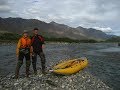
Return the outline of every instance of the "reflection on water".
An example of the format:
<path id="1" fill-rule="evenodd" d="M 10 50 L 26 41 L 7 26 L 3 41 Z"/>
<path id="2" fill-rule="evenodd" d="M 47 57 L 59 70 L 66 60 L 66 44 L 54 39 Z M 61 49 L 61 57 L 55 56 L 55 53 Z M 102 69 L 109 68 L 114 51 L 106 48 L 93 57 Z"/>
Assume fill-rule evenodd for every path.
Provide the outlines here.
<path id="1" fill-rule="evenodd" d="M 70 58 L 74 58 L 87 57 L 89 60 L 89 66 L 86 70 L 90 73 L 96 77 L 100 79 L 109 86 L 115 89 L 115 90 L 120 89 L 120 69 L 120 47 L 117 46 L 117 44 L 106 44 L 100 43 L 92 44 L 86 43 L 88 44 L 65 44 L 63 43 L 59 44 L 55 43 L 57 44 L 46 44 L 46 48 L 44 48 L 45 56 L 46 54 L 47 65 L 48 67 L 52 67 L 49 65 L 53 65 L 56 63 L 60 60 L 68 59 Z M 10 73 L 14 72 L 15 67 L 16 63 L 16 59 L 15 50 L 16 45 L 12 44 L 13 45 L 0 45 L 0 75 L 4 76 Z M 21 70 L 21 72 L 24 72 L 24 69 L 25 65 L 24 65 Z M 40 67 L 40 65 L 38 65 L 38 70 Z M 39 61 L 38 64 L 40 64 L 40 61 L 38 60 Z"/>
<path id="2" fill-rule="evenodd" d="M 98 50 L 101 52 L 120 52 L 120 48 L 116 47 L 110 47 L 110 48 Z"/>

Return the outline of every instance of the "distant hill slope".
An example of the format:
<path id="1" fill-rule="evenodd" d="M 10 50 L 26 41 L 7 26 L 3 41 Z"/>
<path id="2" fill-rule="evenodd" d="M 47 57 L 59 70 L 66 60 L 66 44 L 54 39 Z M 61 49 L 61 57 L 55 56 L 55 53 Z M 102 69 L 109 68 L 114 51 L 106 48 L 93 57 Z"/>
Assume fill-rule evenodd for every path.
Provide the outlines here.
<path id="1" fill-rule="evenodd" d="M 0 31 L 5 31 L 19 33 L 23 32 L 23 30 L 30 30 L 30 31 L 35 27 L 39 28 L 40 29 L 40 33 L 46 37 L 50 38 L 48 37 L 62 38 L 64 37 L 72 39 L 79 39 L 77 40 L 86 39 L 91 39 L 102 40 L 110 38 L 112 36 L 110 36 L 99 30 L 94 29 L 90 28 L 89 29 L 81 27 L 73 28 L 63 24 L 59 24 L 54 22 L 46 23 L 45 22 L 34 19 L 30 19 L 14 18 L 0 18 Z"/>

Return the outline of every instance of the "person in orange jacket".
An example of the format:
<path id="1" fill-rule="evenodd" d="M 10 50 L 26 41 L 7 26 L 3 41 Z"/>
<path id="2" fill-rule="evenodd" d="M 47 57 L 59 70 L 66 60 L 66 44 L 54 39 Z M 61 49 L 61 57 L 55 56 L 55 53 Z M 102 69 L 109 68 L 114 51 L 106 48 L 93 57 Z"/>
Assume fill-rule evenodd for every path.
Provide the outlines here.
<path id="1" fill-rule="evenodd" d="M 31 44 L 31 40 L 28 35 L 28 33 L 29 32 L 25 31 L 24 30 L 23 35 L 19 40 L 17 46 L 16 52 L 18 59 L 18 60 L 15 72 L 15 78 L 17 79 L 19 75 L 19 71 L 21 66 L 22 66 L 23 62 L 24 57 L 26 60 L 26 77 L 29 77 L 29 70 L 31 62 L 30 57 L 32 54 L 32 50 L 33 52 Z"/>

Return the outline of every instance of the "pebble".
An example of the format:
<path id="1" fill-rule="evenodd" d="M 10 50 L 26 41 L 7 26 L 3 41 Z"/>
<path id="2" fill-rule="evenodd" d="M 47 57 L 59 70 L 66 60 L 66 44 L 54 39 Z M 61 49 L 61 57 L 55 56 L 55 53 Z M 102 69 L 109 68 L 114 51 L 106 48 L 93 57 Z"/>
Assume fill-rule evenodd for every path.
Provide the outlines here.
<path id="1" fill-rule="evenodd" d="M 62 85 L 62 88 L 65 88 L 65 85 Z"/>
<path id="2" fill-rule="evenodd" d="M 25 78 L 21 78 L 17 80 L 13 79 L 12 80 L 12 75 L 6 76 L 8 77 L 1 78 L 0 83 L 0 90 L 8 90 L 6 89 L 11 90 L 111 90 L 113 89 L 109 87 L 99 79 L 93 76 L 89 73 L 87 71 L 83 71 L 81 72 L 80 72 L 76 74 L 68 76 L 64 76 L 54 75 L 52 73 L 50 74 L 42 75 L 40 72 L 39 74 L 35 76 L 36 75 L 30 75 L 30 78 L 29 79 Z M 9 77 L 10 79 L 7 78 Z"/>
<path id="3" fill-rule="evenodd" d="M 19 84 L 20 83 L 14 83 L 15 86 Z"/>
<path id="4" fill-rule="evenodd" d="M 2 88 L 1 84 L 0 86 L 0 90 Z"/>

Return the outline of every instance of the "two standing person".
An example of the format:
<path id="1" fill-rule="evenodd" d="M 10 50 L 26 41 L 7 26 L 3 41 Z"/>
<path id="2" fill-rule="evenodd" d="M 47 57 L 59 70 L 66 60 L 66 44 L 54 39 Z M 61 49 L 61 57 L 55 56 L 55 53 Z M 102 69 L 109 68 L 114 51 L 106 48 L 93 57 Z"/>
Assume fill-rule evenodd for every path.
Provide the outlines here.
<path id="1" fill-rule="evenodd" d="M 38 35 L 38 28 L 34 28 L 33 32 L 34 34 L 32 38 L 30 39 L 27 31 L 24 31 L 22 38 L 20 38 L 18 44 L 17 43 L 17 48 L 16 52 L 17 54 L 18 60 L 15 72 L 15 78 L 17 79 L 19 75 L 19 71 L 23 63 L 23 60 L 25 56 L 26 62 L 26 77 L 29 77 L 29 70 L 31 62 L 30 58 L 32 55 L 32 62 L 34 73 L 35 74 L 37 74 L 36 64 L 37 62 L 37 55 L 39 55 L 41 59 L 42 71 L 43 74 L 45 74 L 45 56 L 42 49 L 44 42 L 44 38 L 40 35 Z"/>

